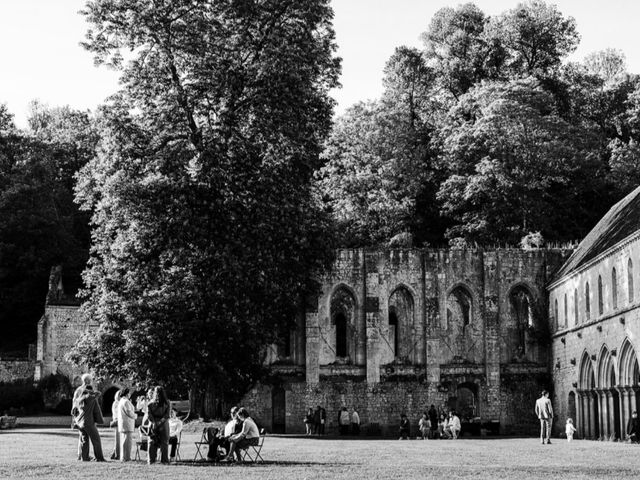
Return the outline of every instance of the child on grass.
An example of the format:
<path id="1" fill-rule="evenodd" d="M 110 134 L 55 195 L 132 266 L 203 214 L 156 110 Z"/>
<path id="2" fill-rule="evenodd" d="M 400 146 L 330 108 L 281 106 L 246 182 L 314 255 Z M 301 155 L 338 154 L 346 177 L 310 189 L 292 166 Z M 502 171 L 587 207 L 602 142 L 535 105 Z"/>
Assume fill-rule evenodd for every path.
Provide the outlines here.
<path id="1" fill-rule="evenodd" d="M 573 424 L 573 420 L 570 418 L 568 418 L 566 424 L 566 430 L 567 441 L 570 442 L 573 440 L 573 436 L 576 431 L 576 429 Z"/>

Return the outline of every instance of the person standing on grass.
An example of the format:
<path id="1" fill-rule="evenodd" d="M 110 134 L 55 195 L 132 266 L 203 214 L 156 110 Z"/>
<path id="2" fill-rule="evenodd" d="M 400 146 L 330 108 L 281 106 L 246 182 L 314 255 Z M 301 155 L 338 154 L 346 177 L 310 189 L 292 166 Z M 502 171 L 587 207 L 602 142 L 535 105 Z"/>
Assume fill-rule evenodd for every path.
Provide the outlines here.
<path id="1" fill-rule="evenodd" d="M 160 386 L 156 386 L 153 393 L 153 397 L 147 408 L 147 414 L 151 427 L 148 439 L 148 464 L 155 463 L 157 456 L 157 449 L 160 448 L 161 456 L 161 461 L 164 465 L 169 463 L 168 449 L 169 435 L 169 425 L 168 420 L 170 416 L 170 403 L 166 395 L 164 388 Z"/>
<path id="2" fill-rule="evenodd" d="M 314 433 L 314 412 L 312 408 L 309 408 L 304 418 L 305 427 L 306 431 L 306 435 L 308 436 Z"/>
<path id="3" fill-rule="evenodd" d="M 321 416 L 321 412 L 319 404 L 313 412 L 313 426 L 312 433 L 315 434 L 320 434 Z"/>
<path id="4" fill-rule="evenodd" d="M 423 440 L 430 438 L 430 431 L 431 425 L 426 412 L 425 411 L 419 421 L 418 425 L 421 436 Z"/>
<path id="5" fill-rule="evenodd" d="M 117 416 L 120 433 L 120 459 L 123 463 L 131 460 L 131 451 L 133 443 L 133 438 L 135 427 L 135 423 L 137 416 L 134 407 L 130 400 L 131 394 L 129 387 L 121 390 L 121 397 L 118 403 L 117 412 Z"/>
<path id="6" fill-rule="evenodd" d="M 547 390 L 543 390 L 540 398 L 536 401 L 535 412 L 540 421 L 540 440 L 542 444 L 551 444 L 550 438 L 553 419 L 553 410 L 551 402 L 549 398 L 549 393 Z"/>
<path id="7" fill-rule="evenodd" d="M 354 407 L 352 414 L 351 415 L 351 424 L 352 434 L 358 436 L 360 433 L 360 418 L 358 412 L 357 412 Z"/>
<path id="8" fill-rule="evenodd" d="M 566 423 L 565 432 L 567 437 L 567 441 L 570 442 L 573 440 L 573 436 L 576 431 L 576 429 L 571 418 L 568 418 Z"/>
<path id="9" fill-rule="evenodd" d="M 104 424 L 103 416 L 97 400 L 99 393 L 93 391 L 93 387 L 85 383 L 83 386 L 84 390 L 76 398 L 74 395 L 74 403 L 72 411 L 74 418 L 75 427 L 79 430 L 78 459 L 84 461 L 90 461 L 89 452 L 90 450 L 89 441 L 92 445 L 96 462 L 105 462 L 100 437 L 96 424 Z"/>
<path id="10" fill-rule="evenodd" d="M 640 419 L 638 418 L 637 411 L 632 411 L 632 417 L 629 421 L 627 429 L 627 433 L 629 440 L 633 443 L 640 443 Z"/>
<path id="11" fill-rule="evenodd" d="M 401 416 L 399 428 L 399 433 L 400 435 L 399 439 L 408 439 L 410 436 L 410 423 L 408 419 L 406 414 L 402 413 Z"/>
<path id="12" fill-rule="evenodd" d="M 110 426 L 114 428 L 114 448 L 110 458 L 113 460 L 118 460 L 120 452 L 120 438 L 118 416 L 118 408 L 122 390 L 118 390 L 115 394 L 114 399 L 111 410 L 112 410 L 112 418 Z"/>
<path id="13" fill-rule="evenodd" d="M 325 433 L 326 415 L 326 411 L 324 407 L 320 406 L 320 414 L 319 435 L 324 435 Z"/>
<path id="14" fill-rule="evenodd" d="M 346 407 L 342 407 L 342 408 L 339 414 L 339 420 L 340 434 L 345 436 L 349 434 L 350 420 L 350 416 L 348 411 Z"/>

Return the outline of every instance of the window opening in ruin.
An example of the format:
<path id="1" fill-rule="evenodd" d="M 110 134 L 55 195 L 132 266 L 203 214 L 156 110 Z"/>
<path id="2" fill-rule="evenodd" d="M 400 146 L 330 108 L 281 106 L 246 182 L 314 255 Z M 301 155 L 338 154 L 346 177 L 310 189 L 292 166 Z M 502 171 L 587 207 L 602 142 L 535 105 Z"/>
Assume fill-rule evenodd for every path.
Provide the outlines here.
<path id="1" fill-rule="evenodd" d="M 631 259 L 628 259 L 628 298 L 630 304 L 634 301 L 634 291 L 633 270 L 633 263 Z"/>
<path id="2" fill-rule="evenodd" d="M 390 307 L 389 312 L 389 344 L 392 348 L 394 357 L 398 356 L 399 349 L 398 348 L 398 318 L 394 307 Z"/>
<path id="3" fill-rule="evenodd" d="M 598 314 L 601 315 L 603 314 L 603 291 L 602 280 L 601 276 L 598 276 Z"/>
<path id="4" fill-rule="evenodd" d="M 286 357 L 290 357 L 292 353 L 291 348 L 291 339 L 292 333 L 291 331 L 287 331 L 284 336 L 283 351 L 283 356 Z"/>
<path id="5" fill-rule="evenodd" d="M 574 289 L 574 324 L 578 326 L 579 320 L 579 315 L 578 300 L 578 296 L 577 289 Z"/>
<path id="6" fill-rule="evenodd" d="M 517 331 L 517 349 L 520 355 L 524 355 L 526 351 L 527 330 L 535 327 L 534 315 L 533 312 L 531 295 L 526 288 L 520 286 L 513 289 L 510 295 L 510 300 Z M 555 313 L 557 319 L 557 299 L 555 302 Z"/>
<path id="7" fill-rule="evenodd" d="M 617 309 L 618 307 L 618 299 L 617 278 L 617 273 L 615 268 L 613 268 L 612 271 L 612 303 L 613 309 Z"/>
<path id="8" fill-rule="evenodd" d="M 556 327 L 556 328 L 559 327 L 560 322 L 559 321 L 558 301 L 556 298 L 554 301 L 554 319 Z"/>
<path id="9" fill-rule="evenodd" d="M 472 321 L 472 299 L 470 294 L 464 287 L 457 287 L 450 294 L 448 303 L 451 308 L 447 310 L 448 328 L 452 327 L 450 322 L 454 321 L 454 316 L 457 316 L 462 326 L 462 334 L 466 332 L 468 326 L 470 326 Z"/>
<path id="10" fill-rule="evenodd" d="M 590 292 L 589 283 L 587 282 L 585 286 L 585 308 L 586 320 L 588 321 L 590 318 Z"/>
<path id="11" fill-rule="evenodd" d="M 336 356 L 341 357 L 347 357 L 347 321 L 344 313 L 341 312 L 336 315 L 335 319 L 336 339 Z"/>
<path id="12" fill-rule="evenodd" d="M 566 327 L 568 326 L 568 302 L 567 295 L 565 292 L 564 297 L 564 317 L 563 326 Z"/>

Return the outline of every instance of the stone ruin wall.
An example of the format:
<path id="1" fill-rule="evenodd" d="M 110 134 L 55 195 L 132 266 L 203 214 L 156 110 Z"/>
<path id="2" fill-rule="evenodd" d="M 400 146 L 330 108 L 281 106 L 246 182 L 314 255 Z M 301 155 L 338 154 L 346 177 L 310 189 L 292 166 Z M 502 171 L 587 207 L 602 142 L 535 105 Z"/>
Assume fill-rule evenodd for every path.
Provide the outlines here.
<path id="1" fill-rule="evenodd" d="M 290 357 L 271 355 L 274 372 L 281 372 L 269 384 L 257 385 L 243 400 L 267 428 L 274 428 L 274 389 L 283 389 L 286 415 L 283 428 L 287 432 L 303 432 L 302 420 L 308 407 L 323 405 L 327 411 L 327 430 L 337 429 L 337 413 L 342 406 L 355 407 L 359 412 L 364 429 L 371 423 L 378 424 L 384 433 L 394 435 L 400 413 L 406 413 L 414 425 L 428 405 L 454 405 L 459 387 L 468 387 L 475 392 L 476 412 L 483 422 L 499 422 L 502 433 L 533 433 L 538 422 L 532 414 L 533 404 L 541 388 L 550 388 L 548 341 L 539 341 L 536 335 L 548 335 L 546 283 L 571 252 L 563 250 L 390 250 L 384 251 L 344 250 L 339 252 L 334 268 L 322 279 L 319 296 L 310 301 L 304 328 L 293 331 L 291 344 L 306 346 L 304 357 L 292 351 Z M 526 290 L 531 306 L 532 328 L 522 330 L 517 324 L 511 295 Z M 398 325 L 399 338 L 396 353 L 391 345 L 392 327 L 389 323 L 389 313 L 408 303 L 414 306 L 409 325 Z M 346 356 L 338 356 L 336 309 L 348 318 Z M 469 297 L 469 318 L 465 326 L 456 291 Z M 400 289 L 411 302 L 398 302 L 396 294 Z M 526 348 L 519 350 L 519 337 Z"/>

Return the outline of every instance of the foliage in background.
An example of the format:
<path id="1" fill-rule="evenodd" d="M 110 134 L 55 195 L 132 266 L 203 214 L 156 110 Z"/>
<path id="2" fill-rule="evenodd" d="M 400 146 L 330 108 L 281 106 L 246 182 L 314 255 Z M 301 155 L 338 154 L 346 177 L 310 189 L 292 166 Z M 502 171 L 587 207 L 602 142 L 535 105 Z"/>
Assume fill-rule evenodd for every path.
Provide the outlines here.
<path id="1" fill-rule="evenodd" d="M 0 104 L 0 327 L 3 338 L 0 351 L 15 355 L 27 355 L 27 344 L 36 340 L 36 323 L 43 312 L 50 270 L 53 265 L 64 264 L 67 270 L 79 274 L 88 256 L 89 235 L 88 215 L 81 213 L 74 202 L 73 185 L 75 172 L 92 156 L 97 138 L 91 119 L 86 113 L 67 109 L 52 109 L 35 103 L 40 115 L 49 118 L 44 136 L 44 127 L 24 132 L 16 129 L 5 107 Z M 91 131 L 91 135 L 82 133 Z"/>

